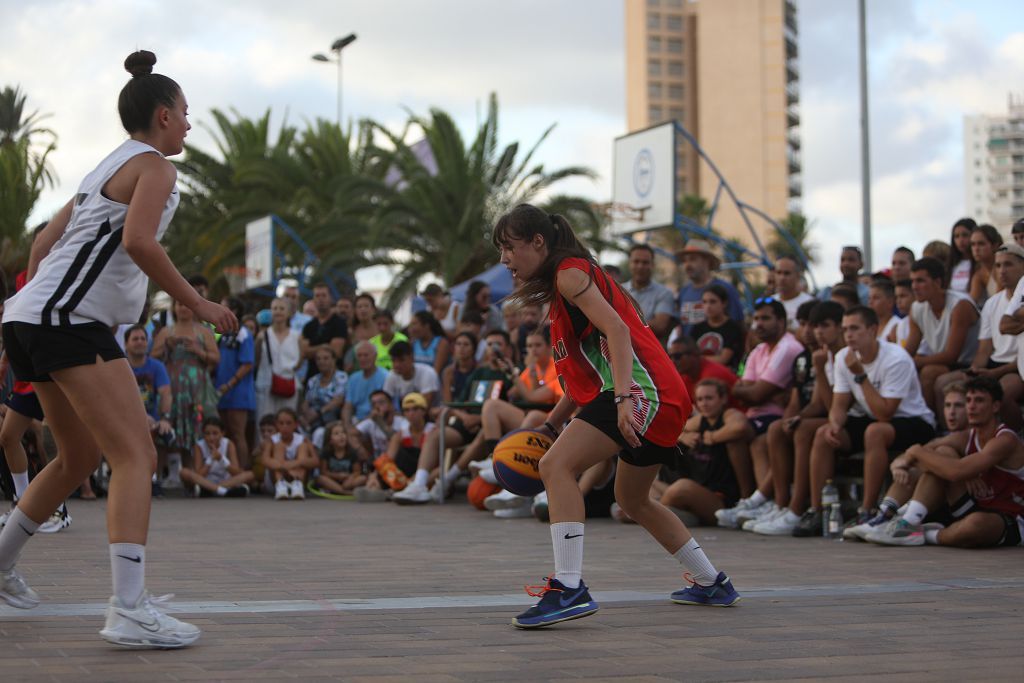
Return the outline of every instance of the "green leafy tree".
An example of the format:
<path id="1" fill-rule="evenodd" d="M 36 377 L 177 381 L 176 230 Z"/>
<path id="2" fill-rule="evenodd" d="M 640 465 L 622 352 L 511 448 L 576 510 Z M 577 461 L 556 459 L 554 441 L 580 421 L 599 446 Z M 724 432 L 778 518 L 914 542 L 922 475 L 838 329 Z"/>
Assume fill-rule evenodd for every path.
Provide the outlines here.
<path id="1" fill-rule="evenodd" d="M 816 263 L 818 258 L 818 245 L 812 240 L 811 231 L 813 227 L 813 221 L 809 221 L 803 214 L 791 213 L 779 221 L 781 227 L 803 251 L 806 256 L 808 263 Z M 789 242 L 780 234 L 774 233 L 769 240 L 766 249 L 775 258 L 783 256 L 792 256 L 799 259 L 800 256 Z"/>

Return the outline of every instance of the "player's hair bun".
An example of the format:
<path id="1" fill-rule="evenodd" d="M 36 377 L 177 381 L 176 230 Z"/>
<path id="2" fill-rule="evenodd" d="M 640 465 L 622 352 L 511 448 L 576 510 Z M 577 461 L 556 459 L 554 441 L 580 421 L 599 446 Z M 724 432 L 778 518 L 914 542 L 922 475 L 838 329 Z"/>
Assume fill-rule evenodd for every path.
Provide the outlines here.
<path id="1" fill-rule="evenodd" d="M 133 77 L 137 77 L 153 73 L 153 67 L 157 61 L 154 53 L 144 50 L 139 50 L 130 54 L 126 59 L 124 63 L 125 68 Z"/>

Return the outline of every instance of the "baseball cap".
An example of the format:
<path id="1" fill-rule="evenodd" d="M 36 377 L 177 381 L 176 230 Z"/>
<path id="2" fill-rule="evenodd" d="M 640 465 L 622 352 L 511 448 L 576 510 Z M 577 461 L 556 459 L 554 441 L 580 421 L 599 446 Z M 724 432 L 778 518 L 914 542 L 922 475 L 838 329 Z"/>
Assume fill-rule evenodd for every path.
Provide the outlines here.
<path id="1" fill-rule="evenodd" d="M 403 397 L 401 402 L 402 408 L 417 407 L 427 409 L 428 405 L 425 397 L 421 393 L 415 392 L 411 392 Z"/>
<path id="2" fill-rule="evenodd" d="M 272 318 L 270 309 L 262 309 L 257 313 L 256 318 L 258 324 L 262 327 L 269 326 L 272 322 Z"/>
<path id="3" fill-rule="evenodd" d="M 1008 253 L 1018 257 L 1019 258 L 1024 259 L 1024 247 L 1012 241 L 1010 242 L 1006 242 L 997 249 L 997 253 Z"/>

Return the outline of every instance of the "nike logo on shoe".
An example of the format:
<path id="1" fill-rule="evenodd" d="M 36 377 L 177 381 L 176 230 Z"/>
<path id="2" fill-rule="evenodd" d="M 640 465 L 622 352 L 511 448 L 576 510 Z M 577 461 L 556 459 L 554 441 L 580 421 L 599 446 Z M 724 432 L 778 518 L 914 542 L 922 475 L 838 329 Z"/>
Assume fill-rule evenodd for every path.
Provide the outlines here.
<path id="1" fill-rule="evenodd" d="M 124 610 L 119 610 L 119 614 L 123 617 L 135 623 L 150 632 L 155 632 L 159 631 L 160 627 L 159 623 L 155 620 L 148 621 L 144 621 L 134 617 L 129 614 L 126 614 Z"/>
<path id="2" fill-rule="evenodd" d="M 141 563 L 141 556 L 131 557 L 118 554 L 117 556 L 135 563 Z"/>
<path id="3" fill-rule="evenodd" d="M 569 535 L 571 534 L 566 534 L 564 537 L 566 540 L 584 536 L 582 535 L 584 534 L 575 534 Z"/>
<path id="4" fill-rule="evenodd" d="M 571 594 L 567 597 L 566 592 L 563 591 L 559 598 L 559 603 L 561 607 L 566 607 L 570 606 L 573 601 L 580 595 L 581 589 L 578 588 Z"/>

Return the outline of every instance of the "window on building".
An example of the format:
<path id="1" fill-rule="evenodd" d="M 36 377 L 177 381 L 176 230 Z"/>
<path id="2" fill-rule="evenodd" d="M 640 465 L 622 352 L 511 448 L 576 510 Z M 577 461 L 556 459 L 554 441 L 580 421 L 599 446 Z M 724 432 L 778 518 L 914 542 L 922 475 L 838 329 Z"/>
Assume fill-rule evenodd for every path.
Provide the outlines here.
<path id="1" fill-rule="evenodd" d="M 662 42 L 660 37 L 656 36 L 650 36 L 648 39 L 648 52 L 651 54 L 656 54 L 661 52 L 662 48 Z"/>
<path id="2" fill-rule="evenodd" d="M 647 16 L 647 28 L 651 30 L 657 30 L 661 28 L 661 15 L 656 12 L 649 12 Z"/>
<path id="3" fill-rule="evenodd" d="M 682 0 L 667 0 L 667 3 L 666 3 L 668 7 L 678 8 L 682 6 Z"/>
<path id="4" fill-rule="evenodd" d="M 669 38 L 667 42 L 668 53 L 681 54 L 683 49 L 683 43 L 682 39 L 678 38 Z"/>
<path id="5" fill-rule="evenodd" d="M 684 109 L 677 107 L 672 107 L 669 111 L 669 118 L 676 120 L 682 121 L 684 117 Z"/>
<path id="6" fill-rule="evenodd" d="M 675 100 L 679 100 L 683 99 L 683 85 L 669 85 L 668 90 L 668 98 Z"/>
<path id="7" fill-rule="evenodd" d="M 663 119 L 663 111 L 662 107 L 658 106 L 651 106 L 649 109 L 649 117 L 650 123 L 654 123 L 659 122 Z"/>
<path id="8" fill-rule="evenodd" d="M 668 62 L 668 71 L 669 75 L 674 76 L 682 76 L 684 72 L 683 69 L 683 62 L 677 60 L 673 60 Z"/>
<path id="9" fill-rule="evenodd" d="M 681 15 L 668 15 L 666 18 L 666 26 L 667 30 L 672 31 L 682 31 L 682 24 L 683 20 Z"/>
<path id="10" fill-rule="evenodd" d="M 648 95 L 650 99 L 661 99 L 663 96 L 663 90 L 661 82 L 650 82 L 648 88 Z"/>
<path id="11" fill-rule="evenodd" d="M 660 0 L 647 0 L 647 6 L 650 7 L 656 7 L 660 6 Z"/>
<path id="12" fill-rule="evenodd" d="M 660 60 L 655 60 L 653 59 L 648 61 L 648 76 L 653 77 L 662 76 L 662 64 Z"/>

